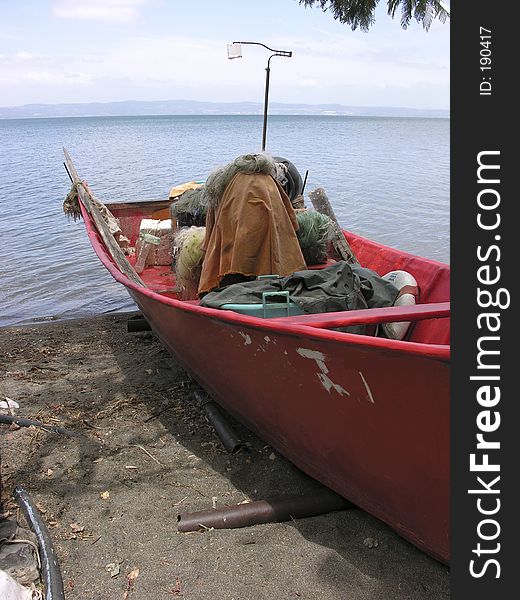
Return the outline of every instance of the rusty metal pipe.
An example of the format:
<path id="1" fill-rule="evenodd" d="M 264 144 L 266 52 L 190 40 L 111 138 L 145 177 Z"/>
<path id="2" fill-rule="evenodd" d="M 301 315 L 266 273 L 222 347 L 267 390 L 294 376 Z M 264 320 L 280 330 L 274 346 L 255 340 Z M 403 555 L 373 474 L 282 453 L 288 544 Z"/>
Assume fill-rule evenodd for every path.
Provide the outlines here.
<path id="1" fill-rule="evenodd" d="M 207 528 L 223 529 L 244 527 L 258 524 L 285 521 L 292 519 L 316 516 L 338 510 L 356 508 L 353 504 L 327 488 L 323 488 L 312 493 L 304 495 L 291 495 L 265 500 L 224 507 L 217 509 L 178 514 L 178 531 L 187 532 L 201 530 Z"/>
<path id="2" fill-rule="evenodd" d="M 195 398 L 202 406 L 208 419 L 222 443 L 227 452 L 231 454 L 235 453 L 246 445 L 240 441 L 236 433 L 230 425 L 214 401 L 200 393 L 198 390 L 193 393 Z"/>

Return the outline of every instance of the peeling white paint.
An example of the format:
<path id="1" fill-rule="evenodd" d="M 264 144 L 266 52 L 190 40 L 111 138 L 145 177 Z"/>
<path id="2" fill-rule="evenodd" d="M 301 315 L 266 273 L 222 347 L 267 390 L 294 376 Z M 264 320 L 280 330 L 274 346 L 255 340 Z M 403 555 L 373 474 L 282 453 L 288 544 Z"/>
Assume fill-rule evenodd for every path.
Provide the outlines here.
<path id="1" fill-rule="evenodd" d="M 317 375 L 326 391 L 330 393 L 331 389 L 333 389 L 342 396 L 345 395 L 351 396 L 349 395 L 351 394 L 340 385 L 333 382 L 327 375 L 322 373 L 318 373 Z"/>
<path id="2" fill-rule="evenodd" d="M 301 356 L 315 361 L 320 371 L 317 376 L 325 390 L 329 393 L 333 389 L 341 395 L 346 395 L 350 396 L 351 394 L 340 385 L 333 382 L 328 376 L 329 370 L 325 363 L 326 359 L 325 355 L 321 352 L 303 348 L 298 348 L 297 353 Z"/>
<path id="3" fill-rule="evenodd" d="M 371 390 L 362 372 L 358 371 L 359 374 L 365 386 L 367 393 L 369 401 L 374 404 L 375 403 L 373 395 Z"/>
<path id="4" fill-rule="evenodd" d="M 298 348 L 296 352 L 302 356 L 302 357 L 307 358 L 318 361 L 325 361 L 325 355 L 321 352 L 303 348 Z"/>
<path id="5" fill-rule="evenodd" d="M 240 331 L 238 332 L 244 340 L 244 345 L 250 345 L 252 342 L 251 337 L 243 332 Z"/>

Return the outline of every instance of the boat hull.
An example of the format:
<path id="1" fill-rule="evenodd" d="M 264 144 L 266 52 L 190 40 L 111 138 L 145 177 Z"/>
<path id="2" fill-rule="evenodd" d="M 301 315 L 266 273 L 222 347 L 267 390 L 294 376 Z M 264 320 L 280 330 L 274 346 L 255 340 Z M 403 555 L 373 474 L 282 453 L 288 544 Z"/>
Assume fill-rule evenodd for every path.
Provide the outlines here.
<path id="1" fill-rule="evenodd" d="M 231 322 L 165 303 L 145 293 L 130 289 L 131 295 L 166 348 L 223 407 L 305 472 L 385 522 L 413 543 L 441 561 L 449 562 L 449 363 L 441 358 L 421 356 L 355 342 L 361 336 L 310 334 L 297 328 L 287 332 L 268 324 L 253 326 L 245 322 Z"/>
<path id="2" fill-rule="evenodd" d="M 408 540 L 442 562 L 449 563 L 450 453 L 450 411 L 449 320 L 444 310 L 415 323 L 409 342 L 332 331 L 326 327 L 337 327 L 334 315 L 331 324 L 315 327 L 284 319 L 262 319 L 201 307 L 138 285 L 122 274 L 108 253 L 86 209 L 81 207 L 86 229 L 96 254 L 114 278 L 124 285 L 170 354 L 204 387 L 218 403 L 305 472 L 388 524 Z M 351 241 L 358 256 L 365 252 L 366 263 L 383 273 L 390 263 L 397 268 L 410 268 L 417 277 L 426 303 L 449 301 L 449 266 L 403 253 L 354 236 Z M 126 208 L 115 216 L 124 220 Z"/>

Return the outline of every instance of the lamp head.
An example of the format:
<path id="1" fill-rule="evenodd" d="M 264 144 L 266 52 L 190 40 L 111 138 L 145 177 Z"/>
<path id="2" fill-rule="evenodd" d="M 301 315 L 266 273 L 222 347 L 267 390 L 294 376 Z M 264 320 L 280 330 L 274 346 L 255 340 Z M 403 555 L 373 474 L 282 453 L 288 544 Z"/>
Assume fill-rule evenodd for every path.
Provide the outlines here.
<path id="1" fill-rule="evenodd" d="M 237 42 L 233 42 L 235 43 L 229 44 L 227 45 L 227 49 L 228 59 L 242 58 L 242 50 L 241 43 Z"/>

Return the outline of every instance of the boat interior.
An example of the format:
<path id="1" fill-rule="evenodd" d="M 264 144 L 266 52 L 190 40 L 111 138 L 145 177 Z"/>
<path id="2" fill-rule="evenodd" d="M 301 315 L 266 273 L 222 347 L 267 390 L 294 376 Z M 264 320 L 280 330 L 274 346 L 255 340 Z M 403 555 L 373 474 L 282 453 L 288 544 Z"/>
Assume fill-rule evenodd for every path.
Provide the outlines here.
<path id="1" fill-rule="evenodd" d="M 280 321 L 297 325 L 305 325 L 327 329 L 339 328 L 346 325 L 406 321 L 410 323 L 404 340 L 424 344 L 449 345 L 450 339 L 449 298 L 450 266 L 396 250 L 351 233 L 346 232 L 347 241 L 362 266 L 371 269 L 381 275 L 393 270 L 402 270 L 412 274 L 418 282 L 419 293 L 417 304 L 410 306 L 357 310 L 340 313 L 305 314 L 299 316 L 277 317 Z M 140 224 L 143 219 L 153 219 L 160 220 L 170 218 L 170 208 L 171 200 L 153 200 L 155 201 L 118 202 L 105 205 L 118 220 L 122 231 L 130 242 L 130 247 L 135 247 L 140 234 Z M 147 266 L 139 275 L 147 288 L 160 295 L 193 304 L 200 304 L 198 299 L 184 299 L 176 283 L 176 276 L 171 264 Z M 136 260 L 135 255 L 129 255 L 128 260 L 134 267 Z M 329 262 L 309 268 L 324 268 Z"/>

